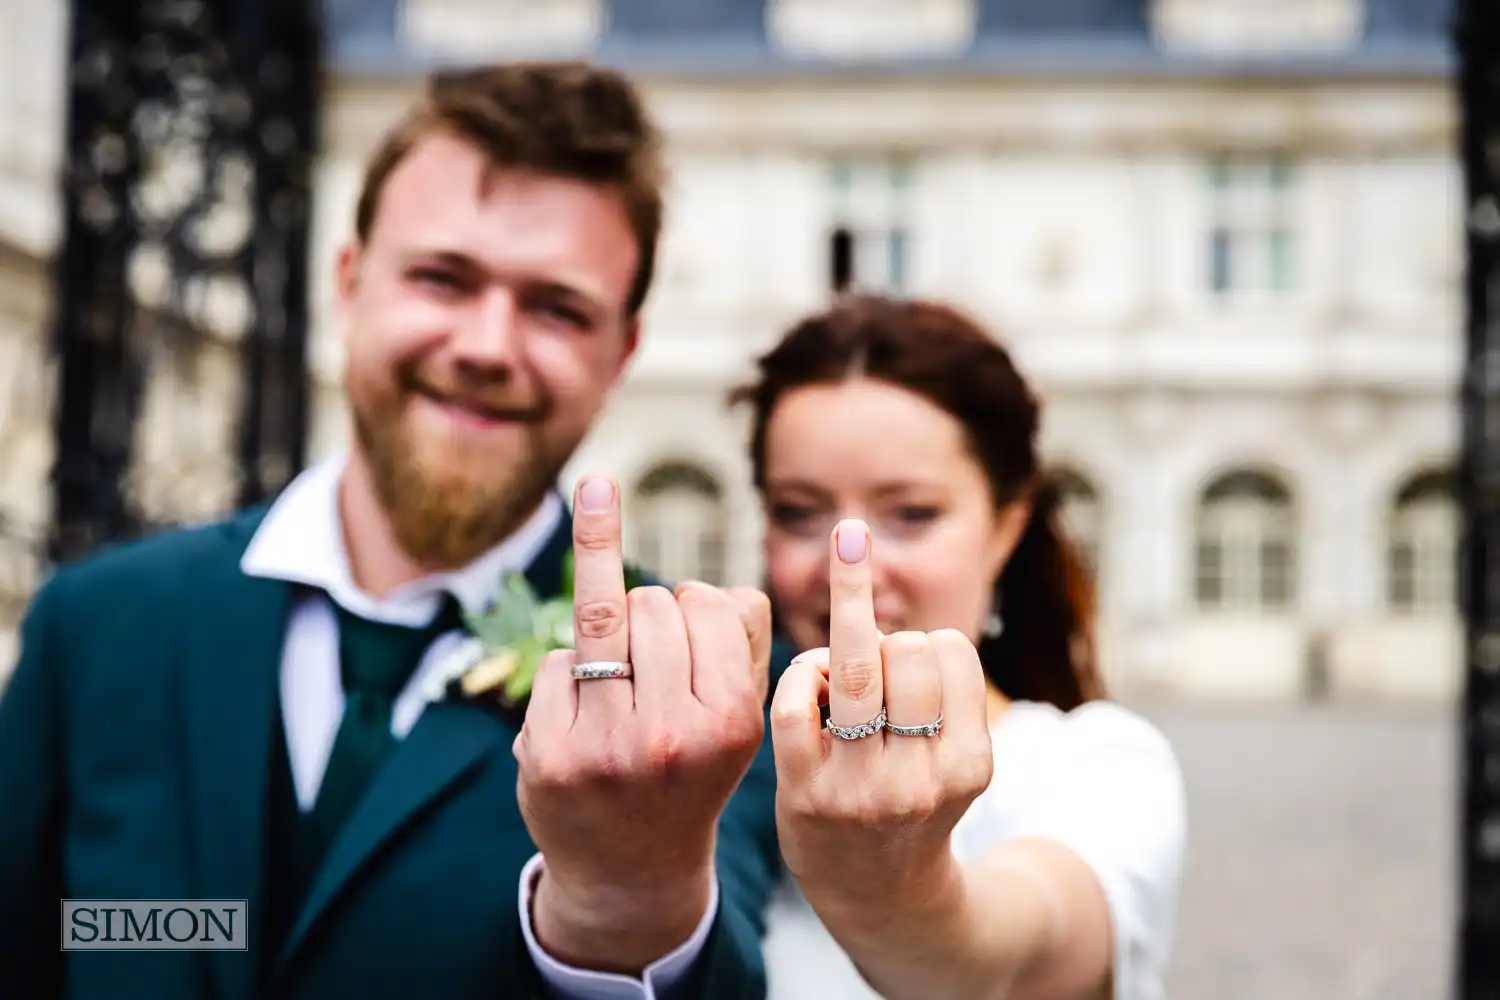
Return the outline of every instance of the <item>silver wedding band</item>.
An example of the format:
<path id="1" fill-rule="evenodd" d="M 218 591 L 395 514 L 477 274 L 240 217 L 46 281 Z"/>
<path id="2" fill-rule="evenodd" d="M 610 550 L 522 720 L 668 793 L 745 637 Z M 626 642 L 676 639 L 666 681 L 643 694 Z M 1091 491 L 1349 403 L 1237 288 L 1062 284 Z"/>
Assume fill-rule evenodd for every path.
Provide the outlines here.
<path id="1" fill-rule="evenodd" d="M 576 663 L 572 668 L 572 677 L 579 680 L 630 678 L 633 673 L 631 664 L 627 661 L 587 661 Z"/>
<path id="2" fill-rule="evenodd" d="M 927 737 L 935 737 L 939 735 L 943 724 L 943 717 L 941 713 L 934 722 L 922 725 L 908 727 L 887 723 L 886 728 L 889 732 L 904 736 Z"/>

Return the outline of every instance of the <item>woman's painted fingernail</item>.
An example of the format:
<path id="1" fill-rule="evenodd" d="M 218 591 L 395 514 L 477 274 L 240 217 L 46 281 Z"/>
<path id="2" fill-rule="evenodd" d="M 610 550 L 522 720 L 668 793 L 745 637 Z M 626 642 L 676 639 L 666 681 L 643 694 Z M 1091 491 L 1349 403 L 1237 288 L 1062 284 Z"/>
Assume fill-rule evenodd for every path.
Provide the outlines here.
<path id="1" fill-rule="evenodd" d="M 867 526 L 860 520 L 845 520 L 836 527 L 836 547 L 840 560 L 846 564 L 856 564 L 865 559 L 869 548 L 869 534 Z"/>

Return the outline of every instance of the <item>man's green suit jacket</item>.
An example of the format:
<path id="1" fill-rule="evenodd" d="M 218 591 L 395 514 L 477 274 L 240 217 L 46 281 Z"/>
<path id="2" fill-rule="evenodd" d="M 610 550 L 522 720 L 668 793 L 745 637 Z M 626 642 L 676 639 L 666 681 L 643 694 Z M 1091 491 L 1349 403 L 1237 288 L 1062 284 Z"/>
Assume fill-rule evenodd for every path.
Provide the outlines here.
<path id="1" fill-rule="evenodd" d="M 266 906 L 268 799 L 284 628 L 294 592 L 290 585 L 243 575 L 238 563 L 265 511 L 259 509 L 211 526 L 168 533 L 113 549 L 58 571 L 38 592 L 23 627 L 21 658 L 0 702 L 0 993 L 10 997 L 167 1000 L 377 1000 L 458 1000 L 548 996 L 521 938 L 517 901 L 520 870 L 535 850 L 517 806 L 513 724 L 479 706 L 448 702 L 431 705 L 394 754 L 322 867 L 281 948 L 263 957 L 259 933 Z M 760 948 L 764 906 L 780 870 L 774 823 L 774 772 L 768 727 L 764 746 L 721 821 L 718 852 L 721 903 L 709 943 L 674 997 L 759 1000 L 766 989 Z M 251 938 L 248 951 L 63 951 L 62 899 L 247 899 Z M 541 595 L 557 594 L 572 527 L 567 518 L 527 575 Z M 778 648 L 772 677 L 787 661 Z"/>

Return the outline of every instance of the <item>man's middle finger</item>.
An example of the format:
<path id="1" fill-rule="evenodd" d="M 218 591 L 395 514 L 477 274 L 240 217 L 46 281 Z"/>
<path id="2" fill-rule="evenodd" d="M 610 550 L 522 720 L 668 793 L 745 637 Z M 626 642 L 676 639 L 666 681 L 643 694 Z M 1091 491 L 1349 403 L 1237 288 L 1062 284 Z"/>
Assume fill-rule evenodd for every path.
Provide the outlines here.
<path id="1" fill-rule="evenodd" d="M 576 665 L 630 662 L 628 611 L 621 544 L 621 520 L 618 489 L 609 477 L 588 476 L 580 484 L 575 495 L 573 526 L 574 556 L 574 620 Z M 598 724 L 602 715 L 629 715 L 634 707 L 633 681 L 629 678 L 578 679 L 578 714 L 574 726 L 591 721 Z"/>

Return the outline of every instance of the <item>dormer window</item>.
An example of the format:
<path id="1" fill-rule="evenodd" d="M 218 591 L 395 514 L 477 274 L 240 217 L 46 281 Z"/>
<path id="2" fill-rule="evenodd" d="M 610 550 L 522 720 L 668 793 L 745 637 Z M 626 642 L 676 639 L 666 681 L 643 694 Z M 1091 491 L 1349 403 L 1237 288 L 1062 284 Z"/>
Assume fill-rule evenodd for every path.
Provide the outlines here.
<path id="1" fill-rule="evenodd" d="M 767 0 L 767 33 L 773 44 L 787 56 L 836 59 L 870 59 L 954 56 L 965 51 L 972 41 L 977 20 L 976 0 Z"/>
<path id="2" fill-rule="evenodd" d="M 409 47 L 423 54 L 445 59 L 488 59 L 514 57 L 561 58 L 583 56 L 593 51 L 605 31 L 606 3 L 602 0 L 442 0 L 400 0 L 398 33 Z"/>
<path id="3" fill-rule="evenodd" d="M 1238 55 L 1270 55 L 1339 52 L 1357 46 L 1364 32 L 1365 0 L 1152 0 L 1153 34 L 1164 49 L 1205 54 Z"/>

